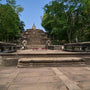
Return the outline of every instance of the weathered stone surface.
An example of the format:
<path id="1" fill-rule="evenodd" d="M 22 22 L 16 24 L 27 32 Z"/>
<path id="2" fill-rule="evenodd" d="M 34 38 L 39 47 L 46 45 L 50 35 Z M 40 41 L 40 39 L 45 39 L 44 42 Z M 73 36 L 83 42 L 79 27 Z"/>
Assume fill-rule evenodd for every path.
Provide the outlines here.
<path id="1" fill-rule="evenodd" d="M 88 66 L 84 67 L 59 67 L 53 70 L 53 68 L 52 67 L 48 68 L 49 67 L 43 68 L 21 68 L 19 69 L 15 67 L 5 67 L 1 69 L 0 70 L 0 90 L 81 90 L 79 89 L 84 90 L 90 90 L 90 67 Z M 58 72 L 57 70 L 58 68 Z"/>
<path id="2" fill-rule="evenodd" d="M 85 52 L 85 51 L 90 52 L 90 41 L 88 42 L 84 42 L 76 43 L 72 43 L 64 44 L 64 50 L 68 51 L 72 51 L 75 52 L 73 51 Z"/>
<path id="3" fill-rule="evenodd" d="M 47 57 L 38 57 L 36 58 L 20 58 L 18 61 L 18 67 L 44 67 L 49 66 L 47 67 L 56 66 L 64 66 L 75 65 L 73 66 L 78 65 L 85 65 L 82 58 L 70 57 L 65 57 L 67 58 L 63 57 L 64 58 L 60 57 L 56 57 L 58 58 L 54 57 L 53 58 Z"/>
<path id="4" fill-rule="evenodd" d="M 68 88 L 64 85 L 60 87 L 60 90 L 68 90 Z"/>
<path id="5" fill-rule="evenodd" d="M 85 57 L 87 58 L 84 58 L 86 64 L 90 65 L 90 57 Z"/>
<path id="6" fill-rule="evenodd" d="M 0 56 L 0 65 L 2 65 L 2 56 Z"/>
<path id="7" fill-rule="evenodd" d="M 71 80 L 66 76 L 58 69 L 56 68 L 52 68 L 56 74 L 65 84 L 67 86 L 69 90 L 81 90 L 81 89 L 77 84 L 77 83 Z"/>
<path id="8" fill-rule="evenodd" d="M 5 85 L 0 85 L 0 90 L 8 90 L 6 86 L 5 88 Z"/>
<path id="9" fill-rule="evenodd" d="M 21 38 L 21 42 L 26 41 L 26 47 L 31 49 L 32 47 L 33 49 L 32 45 L 37 45 L 35 46 L 37 47 L 33 46 L 35 47 L 33 48 L 38 48 L 38 44 L 40 46 L 41 45 L 45 45 L 47 40 L 48 40 L 47 34 L 42 30 L 38 29 L 36 29 L 35 25 L 31 28 L 33 29 L 28 29 L 21 34 L 23 38 Z M 41 46 L 41 48 L 42 48 L 42 47 Z M 44 46 L 44 48 L 45 48 L 45 47 Z"/>
<path id="10" fill-rule="evenodd" d="M 32 50 L 18 50 L 18 51 L 14 53 L 10 53 L 0 54 L 0 56 L 2 56 L 4 58 L 30 58 L 35 57 L 33 58 L 38 57 L 79 57 L 83 58 L 88 57 L 90 56 L 90 52 L 67 52 L 59 50 L 41 50 L 43 49 L 34 50 L 30 49 Z"/>
<path id="11" fill-rule="evenodd" d="M 84 52 L 80 53 L 81 52 L 66 52 L 58 50 L 52 50 L 54 51 L 50 50 L 42 50 L 38 49 L 40 50 L 20 50 L 15 53 L 8 53 L 0 54 L 3 58 L 4 59 L 3 62 L 4 65 L 9 65 L 7 66 L 13 65 L 17 65 L 18 58 L 19 59 L 23 58 L 25 59 L 23 65 L 24 63 L 27 67 L 27 63 L 26 65 L 27 61 L 29 63 L 35 63 L 37 66 L 37 62 L 38 62 L 38 66 L 40 66 L 40 65 L 42 66 L 45 65 L 46 62 L 46 66 L 51 66 L 50 63 L 52 63 L 52 66 L 57 66 L 66 65 L 70 66 L 71 65 L 82 65 L 89 64 L 84 62 L 89 60 L 84 60 L 84 58 L 88 58 L 90 55 L 90 53 L 89 52 L 85 53 L 87 52 L 82 53 Z M 31 60 L 28 60 L 29 59 Z M 42 65 L 41 64 L 42 62 Z M 32 65 L 31 66 L 32 68 Z"/>
<path id="12" fill-rule="evenodd" d="M 0 53 L 3 53 L 1 52 L 6 53 L 16 52 L 17 51 L 17 47 L 16 44 L 12 43 L 10 43 L 0 42 Z"/>
<path id="13" fill-rule="evenodd" d="M 17 58 L 5 58 L 2 60 L 2 64 L 6 66 L 17 66 L 18 60 Z"/>

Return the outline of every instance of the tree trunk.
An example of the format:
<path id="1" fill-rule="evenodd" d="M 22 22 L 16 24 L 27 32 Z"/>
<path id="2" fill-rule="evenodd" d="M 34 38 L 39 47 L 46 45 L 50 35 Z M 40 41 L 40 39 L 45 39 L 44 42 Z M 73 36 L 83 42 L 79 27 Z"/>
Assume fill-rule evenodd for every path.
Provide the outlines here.
<path id="1" fill-rule="evenodd" d="M 70 31 L 67 30 L 68 40 L 70 44 L 71 42 L 71 35 L 72 29 L 70 29 Z"/>

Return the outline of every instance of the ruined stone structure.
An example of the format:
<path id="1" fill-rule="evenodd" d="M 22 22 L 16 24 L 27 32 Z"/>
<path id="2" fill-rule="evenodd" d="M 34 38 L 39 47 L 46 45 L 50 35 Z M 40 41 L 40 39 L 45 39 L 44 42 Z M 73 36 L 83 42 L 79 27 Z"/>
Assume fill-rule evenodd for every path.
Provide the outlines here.
<path id="1" fill-rule="evenodd" d="M 17 47 L 16 44 L 12 43 L 10 43 L 0 42 L 0 53 L 6 53 L 10 52 L 8 53 L 12 52 L 16 52 L 17 51 Z"/>
<path id="2" fill-rule="evenodd" d="M 22 36 L 22 37 L 21 41 L 23 45 L 26 45 L 26 47 L 31 48 L 31 47 L 34 48 L 45 48 L 46 41 L 48 40 L 47 34 L 42 30 L 38 29 L 36 29 L 36 27 L 33 23 L 32 29 L 28 29 L 21 34 Z"/>

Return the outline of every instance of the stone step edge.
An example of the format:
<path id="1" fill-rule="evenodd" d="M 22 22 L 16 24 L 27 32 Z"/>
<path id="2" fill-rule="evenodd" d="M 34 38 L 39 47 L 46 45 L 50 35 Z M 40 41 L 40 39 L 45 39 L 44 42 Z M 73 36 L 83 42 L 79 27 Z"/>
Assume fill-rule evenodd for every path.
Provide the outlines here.
<path id="1" fill-rule="evenodd" d="M 58 63 L 59 62 L 81 62 L 79 61 L 84 62 L 83 58 L 20 58 L 18 61 L 18 63 L 42 63 L 40 62 L 47 63 L 51 63 L 54 62 L 52 63 L 56 62 Z"/>
<path id="2" fill-rule="evenodd" d="M 73 62 L 66 63 L 68 62 L 60 62 L 62 63 L 58 62 L 60 63 L 18 63 L 17 67 L 20 68 L 25 68 L 32 67 L 30 68 L 35 67 L 56 67 L 69 66 L 86 66 L 86 64 L 84 63 L 79 62 L 73 63 L 75 62 L 71 63 Z"/>

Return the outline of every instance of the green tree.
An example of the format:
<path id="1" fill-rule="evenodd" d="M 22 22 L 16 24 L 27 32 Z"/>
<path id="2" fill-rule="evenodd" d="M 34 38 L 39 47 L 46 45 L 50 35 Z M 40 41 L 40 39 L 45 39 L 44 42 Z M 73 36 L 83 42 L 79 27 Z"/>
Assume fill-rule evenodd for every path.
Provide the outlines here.
<path id="1" fill-rule="evenodd" d="M 53 3 L 52 1 L 50 5 L 46 4 L 48 5 L 45 5 L 44 9 L 45 11 L 42 22 L 42 26 L 44 27 L 47 32 L 48 30 L 50 37 L 51 35 L 53 39 L 60 40 L 67 39 L 66 36 L 67 38 L 66 32 L 64 33 L 63 34 L 62 30 L 65 31 L 62 29 L 62 25 L 65 24 L 64 19 L 65 21 L 64 17 L 65 18 L 64 12 L 64 8 L 59 8 L 64 6 L 63 3 L 58 3 L 57 1 L 53 1 Z M 63 37 L 64 34 L 65 37 Z M 63 18 L 60 18 L 61 17 Z"/>
<path id="2" fill-rule="evenodd" d="M 7 5 L 1 5 L 0 8 L 0 20 L 1 18 L 0 25 L 0 32 L 1 40 L 5 41 L 3 40 L 8 41 L 14 39 L 14 37 L 16 37 L 19 32 L 19 26 L 18 28 L 19 21 L 19 17 L 18 16 L 15 12 L 15 11 L 10 5 L 6 4 Z"/>
<path id="3" fill-rule="evenodd" d="M 3 5 L 2 3 L 0 6 L 0 40 L 3 41 L 14 41 L 15 38 L 19 37 L 19 33 L 24 30 L 24 25 L 25 27 L 23 20 L 22 22 L 19 18 L 19 13 L 24 10 L 23 9 L 23 8 L 19 6 L 21 5 L 16 5 L 16 0 L 6 0 L 7 3 Z"/>
<path id="4" fill-rule="evenodd" d="M 12 5 L 12 7 L 19 16 L 19 13 L 23 11 L 25 9 L 19 5 L 16 5 L 16 0 L 6 0 L 7 4 L 9 4 L 11 7 Z"/>
<path id="5" fill-rule="evenodd" d="M 54 39 L 59 40 L 57 39 L 61 40 L 65 40 L 63 39 L 67 40 L 67 38 L 69 42 L 70 42 L 74 41 L 76 36 L 78 36 L 78 37 L 80 41 L 80 39 L 82 35 L 82 38 L 86 38 L 81 40 L 84 41 L 85 41 L 89 40 L 90 32 L 89 34 L 90 29 L 89 26 L 90 20 L 89 16 L 90 18 L 90 1 L 88 0 L 55 0 L 51 2 L 50 3 L 45 5 L 44 8 L 45 13 L 44 14 L 42 22 L 42 26 L 46 29 L 45 30 L 49 32 L 49 35 L 52 35 L 53 33 Z M 80 32 L 81 34 L 81 35 L 80 37 Z M 84 28 L 86 27 L 87 29 Z M 87 35 L 87 39 L 86 37 Z"/>
<path id="6" fill-rule="evenodd" d="M 19 21 L 19 28 L 20 32 L 23 32 L 24 31 L 24 27 L 25 25 L 23 21 Z"/>

